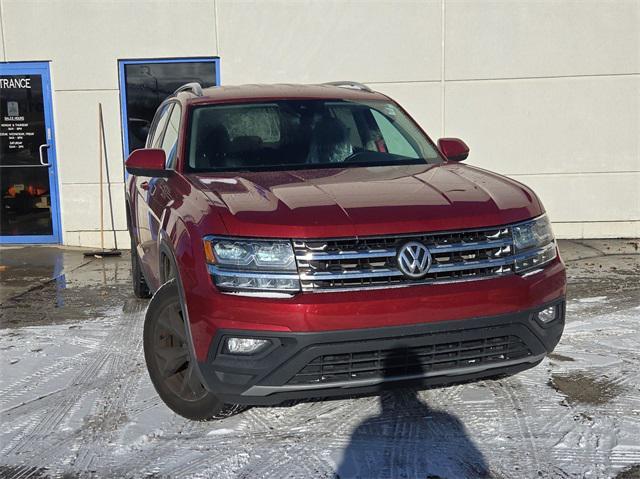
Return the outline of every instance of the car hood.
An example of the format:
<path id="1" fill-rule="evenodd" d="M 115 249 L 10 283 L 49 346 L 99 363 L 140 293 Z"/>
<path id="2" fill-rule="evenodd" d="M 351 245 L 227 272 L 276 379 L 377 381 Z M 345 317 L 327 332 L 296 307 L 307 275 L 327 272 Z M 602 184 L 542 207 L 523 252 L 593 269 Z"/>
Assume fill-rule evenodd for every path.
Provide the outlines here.
<path id="1" fill-rule="evenodd" d="M 192 174 L 188 177 L 207 197 L 211 205 L 219 213 L 228 235 L 263 237 L 298 237 L 302 238 L 358 236 L 451 230 L 500 225 L 524 220 L 542 214 L 542 207 L 533 192 L 518 182 L 481 169 L 459 164 L 446 163 L 439 165 L 421 165 L 324 169 L 265 172 Z"/>

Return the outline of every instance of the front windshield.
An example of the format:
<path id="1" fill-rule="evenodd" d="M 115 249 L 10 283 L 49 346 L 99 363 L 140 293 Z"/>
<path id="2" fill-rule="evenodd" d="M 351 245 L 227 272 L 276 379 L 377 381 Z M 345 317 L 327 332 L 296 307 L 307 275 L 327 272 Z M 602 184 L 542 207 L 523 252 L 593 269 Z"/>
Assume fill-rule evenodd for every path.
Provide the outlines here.
<path id="1" fill-rule="evenodd" d="M 284 170 L 308 168 L 369 166 L 439 163 L 443 160 L 436 149 L 410 119 L 393 103 L 382 101 L 360 102 L 333 100 L 284 100 L 261 103 L 201 106 L 194 109 L 191 122 L 187 170 L 194 171 Z"/>

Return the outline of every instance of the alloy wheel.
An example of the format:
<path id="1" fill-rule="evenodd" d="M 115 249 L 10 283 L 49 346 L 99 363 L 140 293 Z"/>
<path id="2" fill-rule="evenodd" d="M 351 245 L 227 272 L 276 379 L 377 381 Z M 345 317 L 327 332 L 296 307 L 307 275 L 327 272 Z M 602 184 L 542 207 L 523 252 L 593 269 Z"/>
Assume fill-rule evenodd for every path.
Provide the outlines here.
<path id="1" fill-rule="evenodd" d="M 193 402 L 202 399 L 207 393 L 195 370 L 195 364 L 190 355 L 183 315 L 178 301 L 165 308 L 158 317 L 156 324 L 154 338 L 154 358 L 157 364 L 162 380 L 170 391 L 184 401 Z"/>

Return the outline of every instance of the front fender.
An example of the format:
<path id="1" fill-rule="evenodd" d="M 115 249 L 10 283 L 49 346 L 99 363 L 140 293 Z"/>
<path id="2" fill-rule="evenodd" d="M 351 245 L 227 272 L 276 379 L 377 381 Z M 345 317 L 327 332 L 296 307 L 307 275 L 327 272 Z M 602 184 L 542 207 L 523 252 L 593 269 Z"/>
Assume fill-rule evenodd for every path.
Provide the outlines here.
<path id="1" fill-rule="evenodd" d="M 197 358 L 196 351 L 196 347 L 192 330 L 187 297 L 185 293 L 185 288 L 183 278 L 186 276 L 190 282 L 190 276 L 187 266 L 185 269 L 184 262 L 188 265 L 193 262 L 187 254 L 192 251 L 191 236 L 188 231 L 182 220 L 178 220 L 174 238 L 171 238 L 163 229 L 159 236 L 159 247 L 160 257 L 166 257 L 170 261 L 178 289 L 180 302 L 186 329 L 186 335 L 190 352 L 192 358 Z M 206 384 L 198 363 L 198 361 L 194 361 L 196 366 L 195 369 L 199 377 L 202 384 Z M 181 260 L 177 260 L 176 250 Z"/>
<path id="2" fill-rule="evenodd" d="M 202 319 L 206 317 L 198 311 L 192 311 L 194 304 L 202 304 L 202 301 L 189 300 L 192 298 L 210 298 L 215 292 L 207 269 L 202 240 L 202 235 L 196 226 L 189 228 L 181 218 L 177 218 L 168 233 L 164 229 L 159 236 L 160 240 L 160 258 L 164 255 L 171 261 L 181 295 L 181 302 L 186 321 L 189 327 L 189 335 L 192 347 L 199 357 L 208 349 L 210 340 L 214 333 L 211 329 L 212 325 Z"/>

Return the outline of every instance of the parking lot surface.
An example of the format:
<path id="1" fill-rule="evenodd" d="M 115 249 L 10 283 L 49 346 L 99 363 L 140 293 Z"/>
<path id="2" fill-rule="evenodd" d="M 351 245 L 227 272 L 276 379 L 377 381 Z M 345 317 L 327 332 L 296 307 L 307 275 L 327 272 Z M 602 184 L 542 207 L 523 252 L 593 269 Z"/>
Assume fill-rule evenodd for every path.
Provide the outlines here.
<path id="1" fill-rule="evenodd" d="M 640 477 L 640 263 L 638 241 L 622 240 L 561 241 L 561 251 L 568 268 L 569 288 L 566 331 L 556 351 L 535 368 L 512 377 L 420 391 L 399 390 L 376 396 L 290 403 L 275 407 L 250 407 L 228 418 L 210 422 L 191 422 L 172 413 L 158 398 L 149 380 L 142 355 L 142 327 L 147 302 L 131 295 L 129 257 L 84 259 L 82 251 L 59 248 L 2 248 L 0 254 L 0 477 L 100 477 L 385 478 L 415 477 L 422 478 L 627 478 Z"/>

